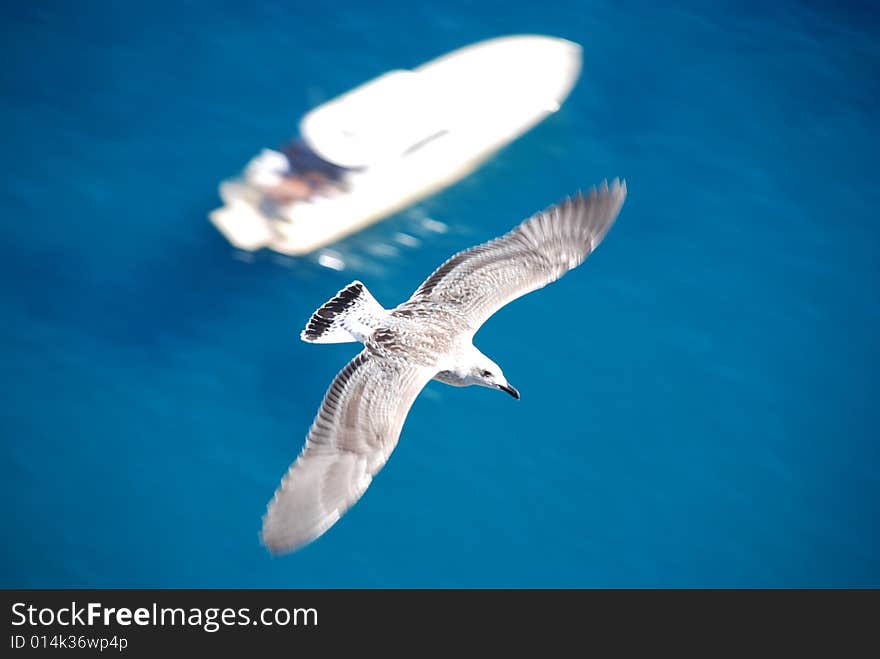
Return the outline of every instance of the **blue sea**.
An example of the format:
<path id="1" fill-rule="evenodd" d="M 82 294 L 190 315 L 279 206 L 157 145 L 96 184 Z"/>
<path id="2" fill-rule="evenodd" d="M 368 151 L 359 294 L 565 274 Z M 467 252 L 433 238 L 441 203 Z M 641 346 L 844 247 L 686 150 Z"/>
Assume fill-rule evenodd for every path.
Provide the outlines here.
<path id="1" fill-rule="evenodd" d="M 877 185 L 880 93 L 880 11 L 873 2 L 679 2 L 617 1 L 382 3 L 204 2 L 119 3 L 109 1 L 4 3 L 2 11 L 0 258 L 0 489 L 2 495 L 0 587 L 880 587 L 880 192 Z M 296 134 L 299 118 L 310 109 L 390 69 L 412 67 L 473 41 L 516 32 L 562 36 L 583 45 L 583 74 L 560 111 L 508 146 L 465 180 L 331 247 L 344 269 L 324 268 L 316 259 L 238 253 L 208 221 L 221 179 L 237 174 L 251 156 Z M 259 542 L 261 516 L 278 483 L 297 454 L 330 380 L 359 349 L 353 345 L 315 346 L 298 339 L 313 310 L 352 279 L 361 279 L 386 307 L 401 302 L 451 253 L 503 233 L 528 215 L 576 191 L 617 176 L 626 178 L 630 194 L 615 226 L 587 263 L 558 282 L 503 309 L 477 334 L 476 343 L 522 392 L 522 401 L 482 388 L 455 389 L 432 381 L 413 406 L 397 448 L 361 501 L 319 540 L 296 553 L 273 558 Z"/>

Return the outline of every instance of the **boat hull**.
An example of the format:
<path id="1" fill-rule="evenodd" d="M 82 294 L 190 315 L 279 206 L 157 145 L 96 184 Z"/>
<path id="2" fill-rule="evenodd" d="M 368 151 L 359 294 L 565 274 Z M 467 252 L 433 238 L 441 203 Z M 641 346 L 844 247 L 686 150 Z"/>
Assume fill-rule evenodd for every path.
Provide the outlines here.
<path id="1" fill-rule="evenodd" d="M 433 97 L 412 99 L 428 104 L 437 128 L 425 126 L 427 137 L 401 157 L 387 157 L 345 176 L 345 190 L 266 210 L 265 198 L 246 174 L 220 184 L 224 205 L 210 213 L 210 220 L 232 245 L 250 252 L 264 247 L 288 255 L 305 255 L 358 231 L 433 194 L 466 177 L 499 150 L 557 111 L 577 81 L 581 65 L 581 48 L 575 43 L 546 36 L 520 35 L 489 40 L 461 48 L 413 69 L 414 80 Z M 300 130 L 307 139 L 319 124 L 324 129 L 353 106 L 356 119 L 363 120 L 363 97 L 370 92 L 371 81 L 305 115 Z M 355 159 L 361 155 L 343 145 L 337 147 L 332 141 L 315 139 L 320 154 L 330 160 Z M 376 121 L 390 121 L 383 113 L 381 96 L 374 111 Z M 387 112 L 402 112 L 401 103 L 395 103 Z"/>

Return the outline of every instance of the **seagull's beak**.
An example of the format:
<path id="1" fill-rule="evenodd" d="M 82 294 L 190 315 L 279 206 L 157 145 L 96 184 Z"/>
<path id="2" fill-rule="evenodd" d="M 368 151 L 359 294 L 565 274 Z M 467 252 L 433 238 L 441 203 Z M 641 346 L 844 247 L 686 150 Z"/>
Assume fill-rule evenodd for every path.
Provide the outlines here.
<path id="1" fill-rule="evenodd" d="M 520 399 L 520 394 L 516 388 L 508 384 L 504 385 L 498 385 L 498 388 L 503 391 L 504 391 L 516 399 Z"/>

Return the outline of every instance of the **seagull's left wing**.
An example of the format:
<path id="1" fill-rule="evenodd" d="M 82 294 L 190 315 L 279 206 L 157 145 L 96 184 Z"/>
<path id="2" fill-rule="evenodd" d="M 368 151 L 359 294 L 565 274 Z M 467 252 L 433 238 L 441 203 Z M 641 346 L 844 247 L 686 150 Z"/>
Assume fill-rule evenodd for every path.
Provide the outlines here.
<path id="1" fill-rule="evenodd" d="M 534 215 L 503 236 L 456 254 L 439 267 L 413 294 L 411 301 L 430 300 L 459 307 L 465 316 L 471 318 L 471 328 L 474 332 L 497 310 L 517 298 L 557 280 L 568 271 L 582 263 L 603 239 L 618 215 L 626 196 L 626 184 L 615 179 L 612 183 L 591 189 L 587 195 L 577 195 Z"/>
<path id="2" fill-rule="evenodd" d="M 263 518 L 262 540 L 271 551 L 278 553 L 290 551 L 310 542 L 324 533 L 363 495 L 375 474 L 383 467 L 396 445 L 408 411 L 421 390 L 437 370 L 381 358 L 364 349 L 336 377 L 328 390 L 308 435 L 304 448 L 283 479 Z"/>

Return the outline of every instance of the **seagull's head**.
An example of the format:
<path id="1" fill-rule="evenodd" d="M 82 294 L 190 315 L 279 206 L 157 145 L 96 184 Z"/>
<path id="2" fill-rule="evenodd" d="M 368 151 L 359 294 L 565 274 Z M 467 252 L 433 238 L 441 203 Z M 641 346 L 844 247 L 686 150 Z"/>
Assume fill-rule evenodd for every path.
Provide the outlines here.
<path id="1" fill-rule="evenodd" d="M 517 389 L 508 382 L 499 366 L 482 354 L 480 359 L 472 368 L 468 379 L 474 384 L 500 390 L 505 392 L 519 400 L 520 395 Z"/>

